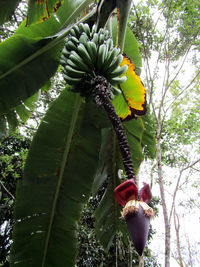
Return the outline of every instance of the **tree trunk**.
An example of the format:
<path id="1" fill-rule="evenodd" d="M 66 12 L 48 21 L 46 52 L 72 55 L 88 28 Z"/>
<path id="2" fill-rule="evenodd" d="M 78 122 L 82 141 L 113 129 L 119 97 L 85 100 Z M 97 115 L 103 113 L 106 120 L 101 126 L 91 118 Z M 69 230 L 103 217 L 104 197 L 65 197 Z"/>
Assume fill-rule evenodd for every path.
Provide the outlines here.
<path id="1" fill-rule="evenodd" d="M 159 182 L 160 192 L 162 204 L 164 220 L 165 230 L 165 267 L 170 267 L 170 237 L 171 229 L 168 214 L 166 202 L 165 198 L 164 185 L 162 171 L 162 162 L 160 137 L 161 131 L 161 123 L 159 119 L 158 118 L 157 131 L 157 137 L 156 135 L 157 142 L 157 166 Z"/>
<path id="2" fill-rule="evenodd" d="M 176 242 L 177 246 L 178 258 L 180 266 L 181 267 L 183 267 L 183 263 L 181 254 L 180 241 L 179 230 L 180 232 L 180 222 L 178 214 L 177 215 L 175 208 L 174 210 L 174 223 L 176 234 Z"/>

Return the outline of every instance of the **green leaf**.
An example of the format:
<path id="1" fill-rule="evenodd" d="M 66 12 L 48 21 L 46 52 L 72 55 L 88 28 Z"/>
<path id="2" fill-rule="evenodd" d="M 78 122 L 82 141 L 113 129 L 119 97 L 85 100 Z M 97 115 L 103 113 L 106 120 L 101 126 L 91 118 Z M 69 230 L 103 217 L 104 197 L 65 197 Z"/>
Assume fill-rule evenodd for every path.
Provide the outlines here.
<path id="1" fill-rule="evenodd" d="M 117 6 L 117 7 L 119 14 L 118 19 L 119 17 L 118 32 L 118 44 L 122 51 L 124 50 L 124 45 L 126 33 L 127 25 L 129 17 L 130 10 L 131 8 L 131 4 L 132 0 L 116 0 Z"/>
<path id="2" fill-rule="evenodd" d="M 127 27 L 126 32 L 124 47 L 124 52 L 131 60 L 134 64 L 136 69 L 137 74 L 140 75 L 141 71 L 142 63 L 142 57 L 139 50 L 139 46 L 137 40 L 129 27 Z M 117 32 L 117 20 L 118 19 L 114 18 L 112 20 L 112 34 L 115 45 L 116 44 Z"/>
<path id="3" fill-rule="evenodd" d="M 120 208 L 115 199 L 113 191 L 114 189 L 119 183 L 118 173 L 120 157 L 117 140 L 115 135 L 113 136 L 114 132 L 110 129 L 104 129 L 103 134 L 104 141 L 101 150 L 101 154 L 102 158 L 99 160 L 103 163 L 99 165 L 98 172 L 98 176 L 95 177 L 95 181 L 96 185 L 93 185 L 93 189 L 98 190 L 105 180 L 106 175 L 106 180 L 108 184 L 104 194 L 100 203 L 98 207 L 95 212 L 95 217 L 96 219 L 95 224 L 95 228 L 97 236 L 101 244 L 106 251 L 108 251 L 112 243 L 114 237 L 117 231 L 119 231 L 120 225 L 120 220 L 119 222 L 120 214 Z M 102 176 L 100 176 L 100 172 L 104 167 L 104 171 Z M 97 178 L 101 181 L 97 185 Z M 109 142 L 109 146 L 104 145 Z"/>
<path id="4" fill-rule="evenodd" d="M 111 179 L 115 178 L 112 176 L 110 180 L 108 181 L 110 182 L 102 199 L 95 213 L 96 220 L 95 225 L 95 230 L 98 238 L 105 251 L 107 252 L 112 244 L 113 240 L 114 237 L 119 230 L 121 222 L 120 221 L 120 208 L 118 204 L 114 198 L 113 190 Z"/>
<path id="5" fill-rule="evenodd" d="M 55 47 L 47 52 L 42 54 L 38 57 L 34 57 L 33 60 L 27 60 L 28 58 L 33 56 L 37 51 L 45 46 L 50 40 L 42 40 L 39 38 L 32 38 L 17 34 L 12 37 L 8 39 L 0 45 L 0 70 L 1 68 L 0 77 L 0 93 L 1 91 L 0 100 L 0 113 L 4 113 L 8 112 L 11 108 L 15 107 L 23 101 L 34 94 L 38 90 L 42 87 L 45 83 L 55 72 L 57 68 L 59 59 L 57 50 L 60 49 L 60 46 Z"/>
<path id="6" fill-rule="evenodd" d="M 13 36 L 0 44 L 0 86 L 1 90 L 0 103 L 0 113 L 4 114 L 23 102 L 42 87 L 56 71 L 59 63 L 59 59 L 62 48 L 62 44 L 67 34 L 67 32 L 56 38 L 55 35 L 59 31 L 62 26 L 55 17 L 52 17 L 44 22 L 39 24 L 35 24 L 29 27 L 25 27 L 25 22 L 19 27 L 14 36 Z M 68 5 L 65 5 L 67 12 L 60 13 L 59 16 L 65 22 L 74 10 L 75 6 L 71 1 L 67 1 Z M 48 36 L 55 36 L 51 38 L 44 38 Z M 80 14 L 76 14 L 77 17 Z"/>
<path id="7" fill-rule="evenodd" d="M 127 82 L 120 84 L 120 88 L 123 94 L 116 96 L 112 102 L 119 117 L 123 119 L 127 119 L 132 117 L 136 114 L 137 115 L 144 115 L 146 112 L 146 91 L 142 82 L 139 76 L 137 75 L 141 73 L 142 59 L 137 41 L 131 30 L 127 27 L 126 35 L 125 39 L 124 50 L 125 54 L 121 65 L 128 65 L 128 69 L 124 75 L 127 76 Z M 113 17 L 112 22 L 112 34 L 114 43 L 118 43 L 117 36 L 117 19 Z"/>
<path id="8" fill-rule="evenodd" d="M 156 140 L 155 136 L 156 136 L 155 118 L 150 115 L 150 110 L 146 115 L 142 117 L 144 125 L 144 131 L 142 137 L 142 143 L 144 156 L 147 157 L 154 159 L 156 155 Z"/>
<path id="9" fill-rule="evenodd" d="M 8 126 L 9 130 L 9 133 L 13 132 L 17 127 L 18 125 L 17 115 L 15 111 L 11 111 L 7 114 L 6 118 L 7 117 Z"/>
<path id="10" fill-rule="evenodd" d="M 38 101 L 40 95 L 40 91 L 38 92 L 35 93 L 35 94 L 28 98 L 24 101 L 24 105 L 30 110 L 32 111 L 34 110 L 36 106 L 36 102 Z"/>
<path id="11" fill-rule="evenodd" d="M 98 166 L 97 173 L 96 173 L 92 189 L 92 192 L 94 196 L 98 193 L 98 191 L 106 180 L 107 179 L 108 171 L 108 166 L 109 166 L 108 162 L 110 161 L 111 155 L 109 152 L 111 152 L 113 149 L 113 143 L 111 142 L 110 129 L 104 128 L 106 129 L 102 129 L 101 136 L 102 134 L 101 150 L 100 150 Z"/>
<path id="12" fill-rule="evenodd" d="M 19 183 L 17 193 L 17 199 L 15 209 L 15 224 L 11 257 L 12 266 L 64 266 L 74 266 L 74 262 L 76 251 L 76 223 L 79 218 L 83 203 L 87 201 L 91 188 L 97 165 L 100 146 L 100 131 L 96 125 L 96 110 L 93 103 L 84 104 L 78 95 L 65 90 L 57 100 L 53 104 L 47 113 L 37 132 L 30 149 L 25 168 L 23 180 Z"/>
<path id="13" fill-rule="evenodd" d="M 29 110 L 22 104 L 16 107 L 16 111 L 21 120 L 21 121 L 25 123 L 32 114 L 30 110 Z"/>
<path id="14" fill-rule="evenodd" d="M 51 17 L 63 4 L 64 0 L 49 0 L 45 1 L 41 0 L 31 0 L 29 1 L 28 12 L 27 21 L 27 25 L 30 25 L 34 23 L 39 23 L 44 21 Z"/>
<path id="15" fill-rule="evenodd" d="M 0 113 L 6 120 L 6 114 L 12 111 L 16 110 L 21 119 L 25 122 L 28 117 L 29 112 L 24 108 L 25 106 L 32 110 L 35 105 L 35 100 L 38 99 L 38 95 L 34 95 L 39 89 L 48 84 L 50 77 L 54 74 L 57 69 L 59 62 L 60 53 L 62 49 L 62 42 L 64 37 L 60 37 L 60 44 L 55 43 L 55 38 L 47 38 L 45 37 L 55 35 L 60 29 L 62 21 L 66 21 L 73 11 L 76 5 L 70 1 L 65 1 L 65 5 L 58 10 L 65 8 L 68 12 L 59 13 L 59 18 L 61 22 L 57 21 L 55 17 L 52 17 L 45 22 L 27 27 L 25 27 L 25 22 L 22 23 L 13 36 L 0 44 Z"/>
<path id="16" fill-rule="evenodd" d="M 135 172 L 136 174 L 139 170 L 139 168 L 142 161 L 143 161 L 142 144 L 141 144 L 143 136 L 144 130 L 143 118 L 138 118 L 126 122 L 123 124 L 126 131 L 127 136 L 131 151 L 132 155 L 132 159 Z"/>
<path id="17" fill-rule="evenodd" d="M 90 4 L 94 0 L 76 0 L 72 2 L 71 0 L 65 0 L 63 7 L 59 9 L 56 15 L 59 19 L 59 20 L 62 24 L 62 28 L 60 29 L 64 29 L 68 27 L 68 25 L 72 24 L 75 19 L 77 19 L 77 17 L 82 17 L 82 13 L 84 17 L 86 17 L 88 16 L 84 14 L 85 10 Z M 69 6 L 73 4 L 74 6 L 74 10 L 72 11 L 69 10 Z M 65 19 L 66 17 L 67 14 L 67 19 Z"/>
<path id="18" fill-rule="evenodd" d="M 127 77 L 127 80 L 118 87 L 122 90 L 122 94 L 116 96 L 112 102 L 114 106 L 118 116 L 124 120 L 125 119 L 129 119 L 135 117 L 135 115 L 142 115 L 146 114 L 146 90 L 140 78 L 137 74 L 135 70 L 135 67 L 131 60 L 125 55 L 124 54 L 123 60 L 120 66 L 127 65 L 128 67 L 127 71 L 122 75 Z"/>
<path id="19" fill-rule="evenodd" d="M 1 0 L 0 3 L 0 25 L 5 22 L 9 20 L 10 20 L 11 17 L 17 5 L 20 1 L 21 0 L 8 0 L 10 1 L 5 0 Z"/>
<path id="20" fill-rule="evenodd" d="M 34 24 L 28 27 L 26 27 L 26 21 L 22 22 L 22 23 L 18 28 L 15 33 L 15 35 L 19 34 L 27 37 L 34 38 L 42 38 L 46 37 L 51 36 L 57 33 L 61 25 L 55 18 L 56 17 L 52 17 L 49 19 L 39 24 Z"/>
<path id="21" fill-rule="evenodd" d="M 142 58 L 141 54 L 139 50 L 139 46 L 137 40 L 134 35 L 130 28 L 128 26 L 127 28 L 125 41 L 124 50 L 125 54 L 128 55 L 128 56 L 134 64 L 135 66 L 136 72 L 139 76 L 141 74 L 142 62 Z"/>
<path id="22" fill-rule="evenodd" d="M 102 0 L 104 1 L 99 1 L 98 5 L 97 14 L 95 14 L 95 22 L 97 20 L 97 25 L 98 29 L 103 28 L 104 28 L 107 22 L 113 11 L 116 7 L 116 0 Z M 96 19 L 96 15 L 97 17 Z"/>

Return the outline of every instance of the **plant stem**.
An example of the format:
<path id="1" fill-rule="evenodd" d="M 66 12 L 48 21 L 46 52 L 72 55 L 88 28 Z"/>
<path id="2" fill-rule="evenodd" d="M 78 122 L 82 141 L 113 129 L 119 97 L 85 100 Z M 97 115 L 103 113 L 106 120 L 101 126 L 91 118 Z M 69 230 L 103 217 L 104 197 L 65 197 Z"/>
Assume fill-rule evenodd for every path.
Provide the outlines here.
<path id="1" fill-rule="evenodd" d="M 95 103 L 100 106 L 103 106 L 113 126 L 118 140 L 119 146 L 123 161 L 124 168 L 128 179 L 133 179 L 136 181 L 135 175 L 130 148 L 126 134 L 122 123 L 115 110 L 115 109 L 110 100 L 109 94 L 112 90 L 112 87 L 105 78 L 101 76 L 98 76 L 93 79 L 94 85 L 93 95 Z"/>

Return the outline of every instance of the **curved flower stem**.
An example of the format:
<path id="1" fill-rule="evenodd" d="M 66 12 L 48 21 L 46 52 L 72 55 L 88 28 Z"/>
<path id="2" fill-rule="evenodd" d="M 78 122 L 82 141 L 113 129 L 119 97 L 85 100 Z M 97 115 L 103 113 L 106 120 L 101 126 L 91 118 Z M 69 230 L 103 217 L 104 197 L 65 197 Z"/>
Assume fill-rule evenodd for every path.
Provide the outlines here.
<path id="1" fill-rule="evenodd" d="M 100 106 L 103 106 L 114 128 L 119 144 L 120 151 L 122 156 L 124 166 L 126 174 L 128 179 L 132 179 L 136 180 L 135 175 L 130 148 L 128 142 L 127 136 L 122 123 L 115 110 L 115 109 L 110 100 L 110 92 L 112 91 L 112 87 L 103 76 L 98 76 L 93 79 L 94 86 L 93 95 L 95 103 Z"/>

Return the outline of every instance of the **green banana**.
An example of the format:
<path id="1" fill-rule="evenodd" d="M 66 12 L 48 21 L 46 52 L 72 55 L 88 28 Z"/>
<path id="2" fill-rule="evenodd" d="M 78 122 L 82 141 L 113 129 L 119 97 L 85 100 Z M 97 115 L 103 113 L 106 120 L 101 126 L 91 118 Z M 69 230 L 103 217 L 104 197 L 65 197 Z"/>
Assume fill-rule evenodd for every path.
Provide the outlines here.
<path id="1" fill-rule="evenodd" d="M 79 38 L 79 37 L 81 34 L 79 27 L 76 25 L 75 24 L 73 28 L 76 34 L 76 36 L 74 37 L 78 38 Z"/>
<path id="2" fill-rule="evenodd" d="M 113 61 L 115 60 L 116 56 L 118 56 L 120 52 L 120 49 L 118 48 L 114 48 L 113 50 L 109 51 L 106 59 L 105 60 L 103 71 L 105 71 L 111 66 Z"/>
<path id="3" fill-rule="evenodd" d="M 67 60 L 67 64 L 64 65 L 69 65 L 69 66 L 78 71 L 81 71 L 81 68 L 75 63 L 69 59 Z"/>
<path id="4" fill-rule="evenodd" d="M 108 50 L 109 52 L 107 43 L 105 43 L 105 56 L 104 63 L 105 65 L 105 61 L 108 55 Z"/>
<path id="5" fill-rule="evenodd" d="M 104 43 L 105 37 L 104 39 L 104 34 L 102 32 L 100 35 L 99 33 L 98 44 L 100 45 Z"/>
<path id="6" fill-rule="evenodd" d="M 81 82 L 82 80 L 82 78 L 74 78 L 69 76 L 64 73 L 63 75 L 66 82 L 70 85 L 75 85 Z"/>
<path id="7" fill-rule="evenodd" d="M 85 64 L 86 64 L 92 68 L 93 68 L 92 58 L 90 56 L 85 46 L 81 43 L 80 43 L 77 48 L 78 54 L 79 54 L 81 58 L 83 58 Z"/>
<path id="8" fill-rule="evenodd" d="M 60 64 L 64 66 L 66 65 L 66 60 L 63 60 L 61 57 L 60 62 Z"/>
<path id="9" fill-rule="evenodd" d="M 110 92 L 110 98 L 112 101 L 115 97 L 113 92 Z"/>
<path id="10" fill-rule="evenodd" d="M 97 46 L 98 44 L 98 40 L 99 38 L 98 33 L 94 33 L 92 40 Z"/>
<path id="11" fill-rule="evenodd" d="M 106 46 L 105 44 L 101 44 L 99 47 L 97 55 L 97 67 L 99 71 L 102 67 L 104 63 L 105 57 L 105 52 Z"/>
<path id="12" fill-rule="evenodd" d="M 71 51 L 76 50 L 77 46 L 70 40 L 66 43 L 66 47 L 68 51 Z"/>
<path id="13" fill-rule="evenodd" d="M 93 34 L 97 32 L 97 27 L 95 23 L 92 27 L 91 34 L 91 38 L 93 35 Z"/>
<path id="14" fill-rule="evenodd" d="M 98 32 L 99 34 L 103 34 L 104 33 L 104 29 L 102 28 L 100 28 Z"/>
<path id="15" fill-rule="evenodd" d="M 78 26 L 80 30 L 80 32 L 84 32 L 83 23 L 82 22 L 78 24 Z"/>
<path id="16" fill-rule="evenodd" d="M 122 93 L 122 91 L 118 88 L 114 86 L 112 86 L 113 91 L 114 95 L 118 95 Z"/>
<path id="17" fill-rule="evenodd" d="M 107 41 L 108 50 L 109 52 L 112 48 L 113 50 L 113 41 L 110 37 Z"/>
<path id="18" fill-rule="evenodd" d="M 79 40 L 75 37 L 73 36 L 69 39 L 77 46 L 79 44 Z"/>
<path id="19" fill-rule="evenodd" d="M 110 34 L 108 30 L 105 30 L 104 35 L 105 40 L 108 40 L 106 39 L 110 38 Z"/>
<path id="20" fill-rule="evenodd" d="M 123 77 L 116 77 L 109 79 L 109 82 L 112 84 L 116 84 L 114 85 L 124 83 L 127 79 L 127 77 L 125 76 L 121 76 Z"/>
<path id="21" fill-rule="evenodd" d="M 65 70 L 64 72 L 68 75 L 73 78 L 82 78 L 85 73 L 84 71 L 81 71 L 71 67 L 72 66 L 67 65 L 65 66 Z"/>
<path id="22" fill-rule="evenodd" d="M 90 40 L 87 44 L 87 50 L 91 58 L 94 65 L 96 65 L 97 53 L 97 48 L 95 43 L 91 41 Z"/>
<path id="23" fill-rule="evenodd" d="M 127 78 L 126 76 L 120 76 L 126 72 L 128 68 L 127 64 L 121 67 L 120 64 L 124 58 L 120 53 L 120 48 L 113 48 L 113 41 L 110 37 L 109 31 L 101 28 L 97 34 L 97 27 L 93 26 L 91 32 L 88 24 L 79 23 L 81 24 L 76 25 L 69 31 L 70 35 L 66 44 L 62 52 L 60 62 L 64 67 L 64 78 L 68 84 L 75 86 L 71 88 L 76 88 L 77 84 L 86 80 L 86 79 L 90 80 L 89 76 L 93 77 L 92 76 L 93 71 L 105 76 L 108 80 L 113 86 L 112 93 L 113 96 L 121 93 L 120 89 L 114 86 L 115 85 L 125 82 Z M 85 77 L 85 72 L 87 74 Z"/>
<path id="24" fill-rule="evenodd" d="M 106 70 L 106 74 L 109 75 L 110 74 L 119 66 L 123 59 L 123 57 L 120 53 L 112 62 L 109 68 Z"/>
<path id="25" fill-rule="evenodd" d="M 76 33 L 73 27 L 69 32 L 70 35 L 76 37 Z"/>
<path id="26" fill-rule="evenodd" d="M 127 71 L 128 67 L 127 65 L 125 65 L 121 66 L 123 67 L 119 66 L 113 71 L 109 74 L 106 76 L 109 78 L 119 77 L 120 76 Z"/>
<path id="27" fill-rule="evenodd" d="M 80 37 L 79 39 L 79 43 L 86 44 L 88 41 L 88 35 L 87 37 L 86 33 L 83 32 Z"/>
<path id="28" fill-rule="evenodd" d="M 79 26 L 80 32 L 83 32 L 81 33 L 85 32 L 88 37 L 90 37 L 90 29 L 88 24 L 86 24 L 80 23 Z"/>
<path id="29" fill-rule="evenodd" d="M 65 46 L 62 51 L 62 55 L 66 56 L 67 58 L 69 54 L 69 53 L 67 49 L 66 48 Z"/>
<path id="30" fill-rule="evenodd" d="M 78 66 L 79 70 L 87 72 L 91 72 L 91 70 L 88 65 L 85 64 L 80 56 L 74 51 L 72 51 L 69 57 L 69 59 L 73 62 Z"/>
<path id="31" fill-rule="evenodd" d="M 85 33 L 86 33 L 89 38 L 90 38 L 90 28 L 88 24 L 83 24 L 83 28 Z"/>

